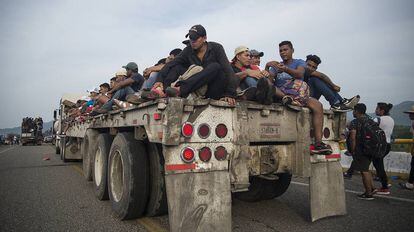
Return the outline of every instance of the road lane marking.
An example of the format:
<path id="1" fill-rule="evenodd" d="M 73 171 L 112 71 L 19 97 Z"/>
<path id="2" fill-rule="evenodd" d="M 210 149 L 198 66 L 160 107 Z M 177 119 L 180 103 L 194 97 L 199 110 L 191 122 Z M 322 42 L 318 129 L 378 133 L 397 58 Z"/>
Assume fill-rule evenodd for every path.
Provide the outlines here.
<path id="1" fill-rule="evenodd" d="M 153 219 L 149 218 L 145 217 L 147 218 L 143 218 L 137 219 L 137 222 L 143 226 L 144 228 L 150 232 L 166 232 L 168 231 L 163 228 L 156 222 Z M 83 169 L 76 165 L 71 165 L 72 168 L 81 175 L 83 176 Z"/>
<path id="2" fill-rule="evenodd" d="M 0 152 L 0 154 L 11 150 L 17 147 L 14 147 L 16 146 L 9 148 Z"/>
<path id="3" fill-rule="evenodd" d="M 83 171 L 80 167 L 76 165 L 72 165 L 71 167 L 76 171 L 83 176 Z"/>
<path id="4" fill-rule="evenodd" d="M 145 218 L 141 218 L 137 219 L 137 222 L 143 226 L 146 227 L 144 228 L 150 232 L 167 232 L 167 230 L 163 228 L 156 222 L 152 219 L 147 217 L 143 217 Z"/>
<path id="5" fill-rule="evenodd" d="M 410 199 L 397 197 L 384 195 L 375 194 L 375 197 L 378 198 L 390 199 L 404 202 L 413 203 L 414 203 L 414 200 Z M 296 182 L 292 181 L 291 183 L 296 185 L 305 186 L 309 186 L 309 184 L 298 182 Z M 345 192 L 356 194 L 361 194 L 361 192 L 350 190 L 345 189 Z"/>

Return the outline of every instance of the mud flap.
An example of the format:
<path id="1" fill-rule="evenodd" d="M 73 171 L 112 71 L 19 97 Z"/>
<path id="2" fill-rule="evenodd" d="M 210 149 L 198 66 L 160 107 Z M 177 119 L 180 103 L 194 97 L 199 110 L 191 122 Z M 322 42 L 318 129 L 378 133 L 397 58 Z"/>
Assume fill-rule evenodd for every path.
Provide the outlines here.
<path id="1" fill-rule="evenodd" d="M 213 171 L 215 172 L 171 174 L 165 177 L 167 190 L 170 231 L 174 232 L 201 231 L 216 231 L 230 232 L 232 227 L 231 218 L 231 201 L 230 180 L 228 171 Z"/>
<path id="2" fill-rule="evenodd" d="M 312 222 L 325 217 L 341 215 L 345 215 L 346 211 L 344 181 L 342 173 L 342 168 L 339 161 L 329 162 L 311 163 L 310 192 L 310 200 L 311 218 Z"/>

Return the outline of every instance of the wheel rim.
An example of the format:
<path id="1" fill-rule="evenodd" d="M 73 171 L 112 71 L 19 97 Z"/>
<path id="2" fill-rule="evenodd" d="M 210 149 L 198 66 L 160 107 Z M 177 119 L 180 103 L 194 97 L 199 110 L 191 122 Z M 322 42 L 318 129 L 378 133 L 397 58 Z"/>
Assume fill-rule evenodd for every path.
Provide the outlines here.
<path id="1" fill-rule="evenodd" d="M 123 167 L 123 162 L 122 157 L 119 151 L 117 149 L 114 154 L 112 160 L 110 168 L 111 183 L 110 184 L 112 195 L 115 201 L 118 202 L 121 200 L 123 193 L 123 181 L 124 179 L 123 174 L 124 174 Z"/>
<path id="2" fill-rule="evenodd" d="M 103 171 L 104 171 L 103 158 L 103 154 L 101 149 L 99 148 L 98 148 L 95 155 L 94 166 L 94 172 L 95 182 L 98 187 L 101 184 Z"/>

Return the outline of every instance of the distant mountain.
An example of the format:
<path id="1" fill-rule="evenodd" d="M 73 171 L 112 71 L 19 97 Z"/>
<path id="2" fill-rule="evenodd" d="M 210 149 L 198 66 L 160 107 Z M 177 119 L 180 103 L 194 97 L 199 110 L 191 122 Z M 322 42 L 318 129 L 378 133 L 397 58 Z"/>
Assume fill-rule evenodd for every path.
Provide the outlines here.
<path id="1" fill-rule="evenodd" d="M 0 135 L 13 134 L 20 134 L 21 132 L 21 128 L 19 125 L 18 127 L 8 128 L 0 129 Z M 44 122 L 43 125 L 43 129 L 42 131 L 44 132 L 48 130 L 52 127 L 53 123 L 53 121 L 48 121 L 50 122 Z"/>
<path id="2" fill-rule="evenodd" d="M 407 114 L 402 112 L 410 110 L 413 105 L 414 105 L 414 101 L 405 101 L 403 102 L 393 106 L 390 113 L 391 117 L 394 119 L 395 125 L 410 126 L 411 124 L 410 119 L 409 119 Z M 347 112 L 347 117 L 348 121 L 352 120 L 353 119 L 352 112 Z M 372 117 L 378 117 L 373 113 L 367 113 Z"/>

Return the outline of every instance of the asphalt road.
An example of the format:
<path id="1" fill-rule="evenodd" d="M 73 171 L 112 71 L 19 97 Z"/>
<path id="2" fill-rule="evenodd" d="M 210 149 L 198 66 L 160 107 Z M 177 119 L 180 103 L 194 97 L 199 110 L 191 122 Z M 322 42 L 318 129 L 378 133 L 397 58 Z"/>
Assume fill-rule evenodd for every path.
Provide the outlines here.
<path id="1" fill-rule="evenodd" d="M 41 146 L 0 146 L 0 231 L 168 231 L 168 216 L 121 221 L 112 214 L 110 201 L 100 201 L 95 198 L 92 183 L 86 182 L 81 174 L 81 163 L 77 162 L 69 163 L 63 163 L 54 152 L 54 148 L 48 145 Z M 295 178 L 288 191 L 282 196 L 274 200 L 255 203 L 249 203 L 233 200 L 233 231 L 347 231 L 414 231 L 414 191 L 401 190 L 397 188 L 397 184 L 393 181 L 392 195 L 388 197 L 378 197 L 373 201 L 361 201 L 356 198 L 356 193 L 362 190 L 362 184 L 359 176 L 354 176 L 353 180 L 346 180 L 348 215 L 328 218 L 311 223 L 309 213 L 308 193 L 307 180 L 300 178 Z M 42 160 L 49 157 L 51 160 Z"/>

